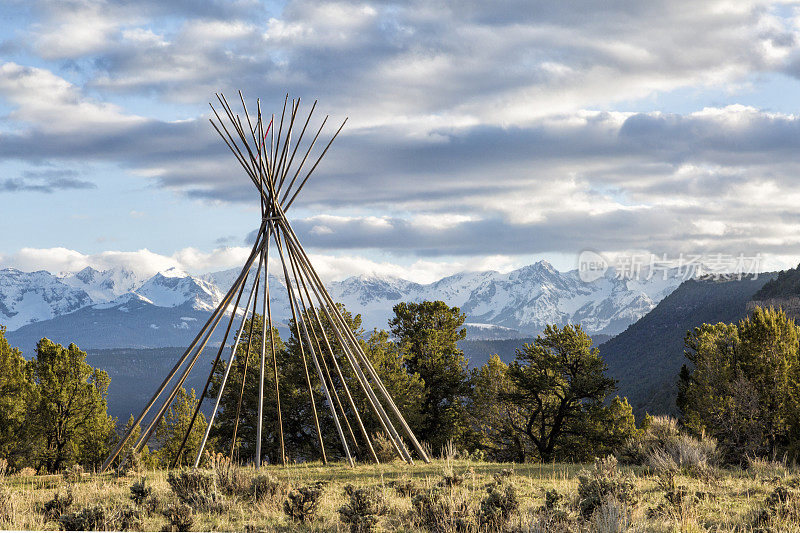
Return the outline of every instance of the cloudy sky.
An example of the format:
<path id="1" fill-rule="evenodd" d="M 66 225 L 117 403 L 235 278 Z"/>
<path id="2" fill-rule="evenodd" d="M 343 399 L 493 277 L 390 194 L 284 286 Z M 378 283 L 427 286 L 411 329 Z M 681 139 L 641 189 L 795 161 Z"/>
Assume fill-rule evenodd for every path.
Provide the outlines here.
<path id="1" fill-rule="evenodd" d="M 328 278 L 372 272 L 428 281 L 461 269 L 507 269 L 545 258 L 562 270 L 574 268 L 579 251 L 763 255 L 770 265 L 792 266 L 800 257 L 800 3 L 728 1 L 410 2 L 273 2 L 205 0 L 0 1 L 0 267 L 58 270 L 125 265 L 150 272 L 176 265 L 194 273 L 235 267 L 249 250 L 248 236 L 260 220 L 253 188 L 207 122 L 214 91 L 244 94 L 279 112 L 286 91 L 337 120 L 350 120 L 291 211 L 294 226 Z"/>

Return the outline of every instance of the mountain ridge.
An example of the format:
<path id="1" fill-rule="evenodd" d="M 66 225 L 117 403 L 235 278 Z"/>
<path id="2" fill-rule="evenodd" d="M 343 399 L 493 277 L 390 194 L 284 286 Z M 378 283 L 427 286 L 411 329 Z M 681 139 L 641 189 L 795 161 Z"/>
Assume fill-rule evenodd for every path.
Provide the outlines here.
<path id="1" fill-rule="evenodd" d="M 628 398 L 638 419 L 646 412 L 653 414 L 676 414 L 677 379 L 681 366 L 687 362 L 684 356 L 684 339 L 687 332 L 704 323 L 737 322 L 747 315 L 752 299 L 763 286 L 775 277 L 776 273 L 764 273 L 753 279 L 687 280 L 661 302 L 651 311 L 622 332 L 599 346 L 600 353 L 608 366 L 608 374 L 618 381 L 618 393 Z"/>
<path id="2" fill-rule="evenodd" d="M 536 336 L 547 324 L 581 323 L 588 333 L 610 335 L 618 333 L 648 312 L 680 283 L 679 278 L 636 280 L 620 279 L 612 269 L 593 282 L 582 282 L 576 270 L 561 272 L 543 260 L 506 273 L 494 271 L 463 271 L 424 285 L 397 277 L 369 274 L 351 277 L 326 284 L 333 298 L 361 316 L 364 328 L 386 328 L 394 306 L 401 301 L 444 300 L 448 305 L 457 306 L 466 314 L 468 324 L 478 325 L 469 328 L 471 338 L 507 338 Z M 0 270 L 0 324 L 8 324 L 9 338 L 23 342 L 28 348 L 33 338 L 45 336 L 66 335 L 71 320 L 75 322 L 76 339 L 89 348 L 173 346 L 184 344 L 183 337 L 150 335 L 132 330 L 130 306 L 134 306 L 137 326 L 165 331 L 186 329 L 182 318 L 191 309 L 191 318 L 200 320 L 213 310 L 238 275 L 237 268 L 196 276 L 175 270 L 162 271 L 146 278 L 126 269 L 99 271 L 88 267 L 78 272 L 54 274 L 43 271 L 27 273 L 12 269 Z M 292 314 L 285 290 L 270 290 L 272 311 L 276 321 L 286 323 Z M 284 287 L 283 278 L 270 274 L 270 287 Z M 153 317 L 149 323 L 146 318 L 148 311 Z M 250 278 L 246 290 L 253 286 Z"/>

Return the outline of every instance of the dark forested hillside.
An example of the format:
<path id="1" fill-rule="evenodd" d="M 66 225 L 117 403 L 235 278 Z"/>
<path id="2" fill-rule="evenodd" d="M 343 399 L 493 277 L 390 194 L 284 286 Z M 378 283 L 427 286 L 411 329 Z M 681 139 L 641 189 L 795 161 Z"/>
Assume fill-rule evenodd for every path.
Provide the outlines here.
<path id="1" fill-rule="evenodd" d="M 531 343 L 536 339 L 532 337 L 526 337 L 522 338 L 493 340 L 472 340 L 466 339 L 458 342 L 458 346 L 464 353 L 468 361 L 470 368 L 477 368 L 486 363 L 491 355 L 496 354 L 500 357 L 503 362 L 510 363 L 515 359 L 516 354 L 516 350 L 521 348 L 527 343 Z M 612 337 L 609 335 L 597 334 L 591 336 L 594 345 L 597 346 L 605 342 Z"/>
<path id="2" fill-rule="evenodd" d="M 638 419 L 646 413 L 676 413 L 675 399 L 677 395 L 676 380 L 681 367 L 685 363 L 683 344 L 687 331 L 704 323 L 737 322 L 746 315 L 748 302 L 776 274 L 762 274 L 757 279 L 727 280 L 688 280 L 662 301 L 650 312 L 623 332 L 600 346 L 601 354 L 609 366 L 609 374 L 619 381 L 619 395 L 628 397 Z"/>
<path id="3" fill-rule="evenodd" d="M 757 301 L 766 300 L 772 298 L 784 298 L 800 296 L 800 265 L 797 268 L 781 271 L 775 278 L 770 280 L 766 283 L 753 295 L 752 300 Z"/>
<path id="4" fill-rule="evenodd" d="M 458 342 L 458 346 L 464 353 L 468 361 L 470 368 L 477 368 L 486 363 L 491 355 L 495 354 L 499 355 L 502 361 L 508 363 L 514 360 L 516 351 L 526 343 L 532 342 L 534 338 L 519 338 L 515 339 L 489 340 L 462 340 Z"/>
<path id="5" fill-rule="evenodd" d="M 163 380 L 184 352 L 186 348 L 171 348 L 140 349 L 128 348 L 97 350 L 87 350 L 87 362 L 92 366 L 106 371 L 111 379 L 108 391 L 108 410 L 110 415 L 117 418 L 118 425 L 124 425 L 130 415 L 137 416 Z M 185 385 L 186 389 L 195 388 L 198 397 L 203 387 L 218 347 L 210 347 L 204 351 L 187 380 Z M 225 353 L 222 357 L 226 358 L 230 353 Z"/>
<path id="6" fill-rule="evenodd" d="M 754 295 L 749 305 L 748 310 L 757 306 L 764 308 L 782 308 L 788 317 L 798 321 L 800 317 L 800 267 L 791 269 L 779 273 L 776 278 L 768 282 L 758 291 Z"/>
<path id="7" fill-rule="evenodd" d="M 195 309 L 189 303 L 174 307 L 160 307 L 141 301 L 133 301 L 107 308 L 86 307 L 67 315 L 62 315 L 41 323 L 29 324 L 7 334 L 9 342 L 19 347 L 26 353 L 30 353 L 40 338 L 46 337 L 56 342 L 66 345 L 72 342 L 83 348 L 103 349 L 124 346 L 143 348 L 162 347 L 188 345 L 210 315 L 209 311 Z"/>

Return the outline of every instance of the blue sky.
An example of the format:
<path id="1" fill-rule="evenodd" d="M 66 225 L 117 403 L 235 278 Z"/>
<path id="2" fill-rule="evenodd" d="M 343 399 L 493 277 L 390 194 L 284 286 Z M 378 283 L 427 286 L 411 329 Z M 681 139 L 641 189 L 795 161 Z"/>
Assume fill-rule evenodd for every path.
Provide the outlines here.
<path id="1" fill-rule="evenodd" d="M 800 4 L 792 2 L 385 2 L 132 1 L 127 0 L 5 1 L 0 17 L 0 267 L 59 270 L 124 266 L 150 272 L 174 266 L 196 273 L 237 266 L 246 254 L 248 235 L 258 223 L 257 196 L 206 120 L 214 92 L 243 93 L 277 111 L 286 91 L 349 123 L 292 210 L 292 221 L 327 278 L 366 273 L 391 274 L 425 282 L 462 269 L 509 269 L 544 258 L 563 270 L 572 268 L 581 250 L 592 249 L 611 254 L 761 254 L 770 266 L 793 266 L 800 260 L 798 172 L 800 165 Z"/>

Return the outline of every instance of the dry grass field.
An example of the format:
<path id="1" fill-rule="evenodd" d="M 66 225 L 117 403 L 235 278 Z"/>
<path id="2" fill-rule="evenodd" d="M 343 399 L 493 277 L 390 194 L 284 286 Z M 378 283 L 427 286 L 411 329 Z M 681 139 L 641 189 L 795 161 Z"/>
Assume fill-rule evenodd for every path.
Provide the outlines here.
<path id="1" fill-rule="evenodd" d="M 241 531 L 532 531 L 800 531 L 800 476 L 794 468 L 778 463 L 756 462 L 746 469 L 717 469 L 689 476 L 684 473 L 656 473 L 650 468 L 617 466 L 614 460 L 588 465 L 562 464 L 504 464 L 442 459 L 426 464 L 406 465 L 402 463 L 349 467 L 344 464 L 323 465 L 316 463 L 265 467 L 259 470 L 220 464 L 208 470 L 129 472 L 125 475 L 73 473 L 68 476 L 5 476 L 0 483 L 0 524 L 5 529 L 42 530 L 66 529 Z"/>

